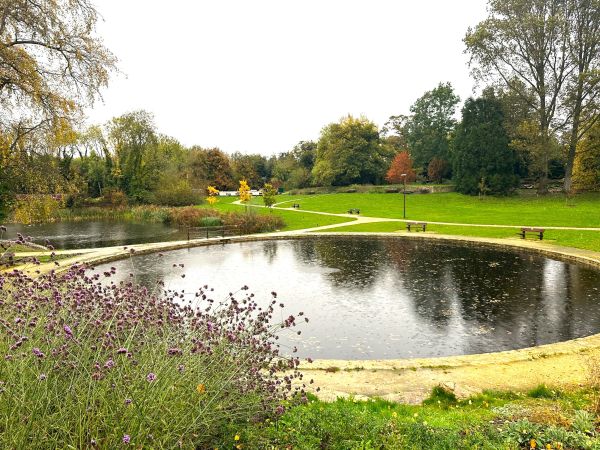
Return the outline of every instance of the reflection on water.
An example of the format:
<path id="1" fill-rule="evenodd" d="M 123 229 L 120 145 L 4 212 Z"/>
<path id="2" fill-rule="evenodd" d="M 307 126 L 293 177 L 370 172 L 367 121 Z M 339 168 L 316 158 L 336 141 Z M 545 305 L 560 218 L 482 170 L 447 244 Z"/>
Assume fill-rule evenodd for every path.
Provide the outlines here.
<path id="1" fill-rule="evenodd" d="M 311 321 L 302 328 L 302 336 L 286 336 L 282 338 L 287 347 L 297 345 L 302 356 L 321 358 L 364 359 L 441 356 L 479 353 L 521 348 L 565 340 L 600 332 L 600 273 L 591 269 L 522 252 L 457 246 L 443 243 L 397 239 L 341 238 L 337 237 L 233 244 L 168 252 L 160 259 L 156 255 L 136 256 L 131 260 L 114 263 L 123 278 L 133 271 L 138 282 L 155 287 L 157 279 L 163 279 L 168 287 L 194 292 L 197 287 L 206 284 L 215 288 L 213 299 L 225 298 L 227 293 L 247 284 L 260 301 L 268 302 L 270 292 L 275 290 L 289 313 L 304 311 Z M 174 262 L 186 264 L 183 269 L 172 268 Z"/>
<path id="2" fill-rule="evenodd" d="M 83 221 L 79 222 L 62 222 L 30 225 L 12 224 L 7 225 L 7 232 L 4 237 L 10 239 L 16 237 L 17 233 L 33 237 L 35 242 L 43 244 L 46 239 L 56 248 L 65 249 L 90 248 L 166 241 L 183 240 L 187 238 L 186 232 L 160 223 L 137 223 L 113 221 Z"/>

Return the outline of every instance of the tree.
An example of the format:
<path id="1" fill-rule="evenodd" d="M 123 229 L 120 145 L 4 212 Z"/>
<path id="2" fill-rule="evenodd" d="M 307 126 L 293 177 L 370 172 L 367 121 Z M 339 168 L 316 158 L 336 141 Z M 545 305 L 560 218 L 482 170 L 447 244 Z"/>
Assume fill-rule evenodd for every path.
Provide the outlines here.
<path id="1" fill-rule="evenodd" d="M 231 166 L 229 157 L 218 148 L 213 148 L 206 150 L 200 149 L 201 156 L 198 162 L 198 176 L 202 178 L 215 187 L 220 190 L 230 190 L 235 189 L 235 184 L 233 175 L 233 171 Z"/>
<path id="2" fill-rule="evenodd" d="M 566 85 L 566 96 L 565 100 L 566 114 L 566 123 L 570 125 L 567 154 L 565 168 L 564 188 L 566 192 L 571 192 L 573 168 L 578 144 L 583 137 L 600 119 L 598 96 L 600 92 L 600 0 L 568 0 L 569 29 L 568 56 L 574 69 Z"/>
<path id="3" fill-rule="evenodd" d="M 239 194 L 239 200 L 243 203 L 247 204 L 252 199 L 252 195 L 250 192 L 251 189 L 246 180 L 240 180 L 239 183 L 238 196 Z"/>
<path id="4" fill-rule="evenodd" d="M 394 158 L 389 169 L 387 170 L 386 179 L 389 183 L 396 184 L 407 182 L 412 182 L 416 181 L 416 174 L 412 167 L 412 161 L 408 152 L 404 151 L 397 154 Z"/>
<path id="5" fill-rule="evenodd" d="M 462 120 L 458 126 L 453 146 L 454 179 L 457 192 L 473 195 L 488 192 L 492 194 L 506 194 L 517 186 L 518 179 L 514 172 L 515 160 L 514 153 L 509 147 L 509 139 L 504 127 L 504 121 L 502 107 L 499 101 L 489 98 L 468 98 L 462 110 Z"/>
<path id="6" fill-rule="evenodd" d="M 0 111 L 0 131 L 4 136 L 3 143 L 12 151 L 20 139 L 36 130 L 55 128 L 58 120 L 72 124 L 77 120 L 84 106 L 90 105 L 102 87 L 107 85 L 110 72 L 115 69 L 116 58 L 111 54 L 94 32 L 98 16 L 93 4 L 87 0 L 63 0 L 35 2 L 28 0 L 0 0 Z"/>
<path id="7" fill-rule="evenodd" d="M 564 88 L 572 71 L 572 63 L 567 51 L 569 39 L 569 25 L 565 7 L 565 0 L 488 0 L 489 17 L 477 25 L 475 29 L 469 29 L 465 38 L 466 50 L 471 56 L 472 72 L 476 79 L 489 80 L 506 85 L 534 110 L 537 127 L 537 137 L 539 141 L 541 174 L 539 180 L 539 191 L 545 191 L 549 165 L 552 134 L 558 127 L 557 114 Z"/>
<path id="8" fill-rule="evenodd" d="M 108 125 L 108 143 L 114 157 L 113 177 L 117 186 L 129 196 L 137 200 L 147 200 L 148 192 L 154 189 L 158 183 L 162 167 L 158 154 L 158 139 L 152 115 L 144 111 L 136 111 L 112 119 Z"/>
<path id="9" fill-rule="evenodd" d="M 590 129 L 579 143 L 574 163 L 573 178 L 574 188 L 578 190 L 596 190 L 600 188 L 600 124 L 598 121 L 594 127 Z"/>
<path id="10" fill-rule="evenodd" d="M 349 115 L 337 123 L 333 123 L 323 128 L 317 147 L 317 154 L 312 174 L 317 184 L 342 186 L 354 183 L 380 183 L 388 165 L 389 155 L 387 150 L 381 143 L 378 130 L 375 124 L 364 117 L 356 118 Z"/>
<path id="11" fill-rule="evenodd" d="M 450 172 L 450 167 L 447 161 L 436 157 L 434 157 L 430 162 L 427 169 L 427 175 L 429 180 L 433 181 L 437 183 L 442 183 L 443 179 L 448 177 Z"/>
<path id="12" fill-rule="evenodd" d="M 276 200 L 276 196 L 277 192 L 275 188 L 274 188 L 272 184 L 266 183 L 263 188 L 262 191 L 263 202 L 266 207 L 270 208 L 275 204 Z"/>
<path id="13" fill-rule="evenodd" d="M 410 152 L 416 166 L 426 170 L 431 160 L 435 157 L 446 161 L 450 160 L 450 135 L 456 124 L 454 117 L 460 99 L 454 92 L 450 83 L 440 83 L 436 88 L 427 92 L 410 107 L 411 115 L 406 122 L 406 138 Z"/>

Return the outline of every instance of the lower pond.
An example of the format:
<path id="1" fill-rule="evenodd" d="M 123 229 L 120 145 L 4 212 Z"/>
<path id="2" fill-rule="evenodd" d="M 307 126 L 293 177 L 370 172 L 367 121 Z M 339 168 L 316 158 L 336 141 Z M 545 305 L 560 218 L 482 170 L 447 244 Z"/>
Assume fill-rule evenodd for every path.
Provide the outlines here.
<path id="1" fill-rule="evenodd" d="M 35 242 L 42 244 L 47 240 L 56 248 L 63 249 L 95 248 L 102 247 L 138 244 L 142 243 L 181 240 L 185 240 L 187 236 L 186 231 L 160 223 L 136 223 L 121 221 L 90 221 L 72 222 L 67 221 L 52 223 L 27 225 L 17 224 L 6 224 L 7 231 L 3 238 L 11 239 L 16 237 L 17 233 L 32 237 Z"/>
<path id="2" fill-rule="evenodd" d="M 286 306 L 282 317 L 303 311 L 311 322 L 300 325 L 301 335 L 283 334 L 281 340 L 283 352 L 298 346 L 300 356 L 330 359 L 378 359 L 443 356 L 482 353 L 521 348 L 567 340 L 600 332 L 600 273 L 590 268 L 519 251 L 466 246 L 420 240 L 332 237 L 220 245 L 167 252 L 161 259 L 154 254 L 140 256 L 96 268 L 102 272 L 112 265 L 118 269 L 117 278 L 124 279 L 132 272 L 138 282 L 153 288 L 158 280 L 163 280 L 168 288 L 184 289 L 192 295 L 198 287 L 205 284 L 213 288 L 212 298 L 219 301 L 246 284 L 260 302 L 268 303 L 272 290 Z M 172 266 L 183 263 L 183 269 Z"/>

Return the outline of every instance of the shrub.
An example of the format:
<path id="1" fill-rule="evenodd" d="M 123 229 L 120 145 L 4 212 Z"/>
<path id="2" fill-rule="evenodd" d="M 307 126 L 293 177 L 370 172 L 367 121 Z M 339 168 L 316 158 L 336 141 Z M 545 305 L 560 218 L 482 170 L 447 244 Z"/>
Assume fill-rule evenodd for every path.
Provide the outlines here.
<path id="1" fill-rule="evenodd" d="M 191 186 L 187 180 L 177 180 L 166 185 L 158 189 L 154 194 L 154 204 L 166 206 L 186 206 L 195 205 L 201 203 L 202 197 L 197 193 L 193 191 Z"/>
<path id="2" fill-rule="evenodd" d="M 123 207 L 127 205 L 127 198 L 126 194 L 122 191 L 116 188 L 109 188 L 111 187 L 103 189 L 102 195 L 103 193 L 103 204 L 113 207 Z"/>
<path id="3" fill-rule="evenodd" d="M 20 223 L 26 224 L 46 222 L 51 222 L 59 219 L 59 211 L 63 204 L 62 196 L 40 194 L 42 195 L 21 195 L 17 197 L 13 213 L 13 220 Z"/>
<path id="4" fill-rule="evenodd" d="M 83 266 L 72 266 L 62 278 L 54 273 L 33 279 L 21 271 L 0 274 L 0 353 L 3 359 L 0 369 L 0 448 L 115 448 L 128 444 L 137 448 L 208 448 L 225 427 L 238 426 L 282 414 L 284 402 L 296 393 L 306 402 L 303 387 L 292 388 L 300 359 L 280 357 L 271 317 L 277 315 L 275 299 L 262 309 L 244 287 L 239 301 L 232 293 L 224 302 L 214 302 L 202 288 L 196 293 L 194 302 L 183 302 L 183 293 L 172 291 L 156 294 L 131 282 L 109 283 L 115 270 L 93 275 Z M 290 316 L 281 324 L 281 328 L 294 328 L 296 318 Z M 285 369 L 285 377 L 277 375 Z"/>

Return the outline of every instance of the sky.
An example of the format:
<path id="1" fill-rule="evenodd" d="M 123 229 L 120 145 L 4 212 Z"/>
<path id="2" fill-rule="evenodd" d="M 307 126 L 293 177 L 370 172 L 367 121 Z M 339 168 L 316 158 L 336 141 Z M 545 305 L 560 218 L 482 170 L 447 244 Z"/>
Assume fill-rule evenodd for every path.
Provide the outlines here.
<path id="1" fill-rule="evenodd" d="M 106 45 L 118 58 L 120 73 L 113 77 L 101 100 L 87 111 L 89 123 L 103 123 L 115 116 L 140 109 L 153 113 L 158 131 L 177 139 L 186 146 L 218 147 L 225 151 L 270 155 L 290 150 L 301 140 L 317 140 L 322 128 L 348 114 L 365 116 L 381 127 L 391 115 L 408 114 L 411 103 L 439 83 L 450 81 L 463 101 L 473 94 L 474 82 L 471 78 L 462 40 L 469 26 L 474 26 L 485 17 L 486 0 L 171 0 L 167 2 L 152 0 L 94 0 L 102 19 L 97 30 Z"/>

